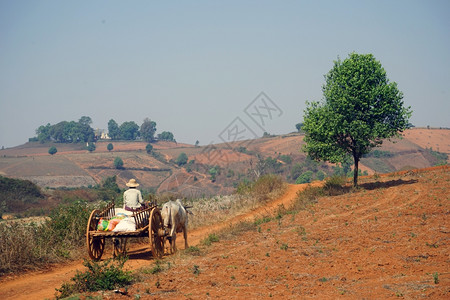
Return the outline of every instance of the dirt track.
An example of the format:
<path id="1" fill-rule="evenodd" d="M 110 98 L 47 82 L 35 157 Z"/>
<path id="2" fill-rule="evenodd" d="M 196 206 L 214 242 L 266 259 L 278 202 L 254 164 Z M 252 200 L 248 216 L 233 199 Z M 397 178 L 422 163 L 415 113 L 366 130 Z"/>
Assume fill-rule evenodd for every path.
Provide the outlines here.
<path id="1" fill-rule="evenodd" d="M 42 299 L 55 297 L 55 288 L 59 288 L 63 282 L 71 280 L 77 269 L 82 271 L 84 267 L 81 260 L 59 266 L 53 267 L 50 271 L 34 272 L 16 277 L 3 278 L 0 282 L 0 299 Z M 196 245 L 203 239 L 213 232 L 217 232 L 225 228 L 242 221 L 251 220 L 259 216 L 266 215 L 274 212 L 278 208 L 278 204 L 287 206 L 294 198 L 297 191 L 306 187 L 306 185 L 290 185 L 286 193 L 280 198 L 245 214 L 237 216 L 228 221 L 228 222 L 202 228 L 189 232 L 188 239 L 190 245 Z M 126 266 L 131 269 L 137 269 L 154 263 L 147 247 L 139 247 L 130 251 L 130 255 L 131 259 L 127 262 Z M 183 239 L 180 238 L 176 241 L 179 242 L 179 250 L 184 248 Z M 104 257 L 108 257 L 109 253 L 105 253 Z"/>
<path id="2" fill-rule="evenodd" d="M 128 295 L 142 299 L 202 299 L 217 298 L 224 299 L 399 299 L 450 299 L 450 261 L 449 257 L 450 225 L 448 218 L 450 211 L 450 170 L 447 166 L 385 175 L 378 178 L 362 178 L 360 191 L 322 199 L 316 205 L 295 215 L 285 215 L 281 218 L 263 224 L 256 230 L 242 232 L 230 231 L 219 243 L 215 243 L 198 255 L 184 255 L 180 257 L 170 257 L 162 262 L 164 272 L 147 276 L 144 281 L 134 285 L 128 289 Z M 108 292 L 91 294 L 110 299 L 127 299 L 123 296 Z M 286 200 L 292 196 L 295 188 L 291 187 Z M 265 214 L 263 209 L 256 214 Z"/>
<path id="3" fill-rule="evenodd" d="M 232 233 L 218 243 L 213 244 L 198 256 L 185 255 L 168 257 L 163 261 L 164 266 L 170 262 L 171 268 L 164 271 L 130 287 L 128 296 L 105 292 L 93 293 L 108 299 L 128 299 L 138 294 L 143 299 L 161 299 L 169 297 L 178 299 L 231 298 L 244 299 L 277 298 L 287 299 L 310 298 L 332 299 L 339 298 L 396 299 L 401 298 L 418 299 L 422 298 L 445 299 L 450 298 L 450 264 L 449 253 L 450 225 L 448 221 L 450 210 L 450 177 L 449 166 L 384 175 L 378 178 L 362 178 L 360 191 L 329 198 L 323 198 L 312 208 L 294 215 L 285 215 L 281 219 L 262 224 L 257 232 Z M 77 269 L 83 269 L 80 261 L 45 272 L 29 274 L 1 282 L 0 295 L 2 299 L 38 299 L 53 298 L 56 287 L 69 280 Z M 210 233 L 217 232 L 240 222 L 275 213 L 280 205 L 288 206 L 298 191 L 307 185 L 291 185 L 283 197 L 227 222 L 192 231 L 189 235 L 190 245 L 196 245 Z M 145 247 L 130 252 L 129 268 L 134 269 L 153 265 L 153 260 Z M 198 270 L 199 275 L 192 272 L 194 265 Z"/>

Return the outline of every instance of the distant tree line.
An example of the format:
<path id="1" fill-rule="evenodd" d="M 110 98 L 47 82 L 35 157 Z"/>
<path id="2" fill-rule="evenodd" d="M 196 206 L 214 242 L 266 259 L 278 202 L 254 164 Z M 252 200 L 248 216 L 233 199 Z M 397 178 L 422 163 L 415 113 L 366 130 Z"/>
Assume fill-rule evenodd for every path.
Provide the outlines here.
<path id="1" fill-rule="evenodd" d="M 62 121 L 54 125 L 49 124 L 40 126 L 36 131 L 37 137 L 29 140 L 43 142 L 52 141 L 60 143 L 71 143 L 86 142 L 90 142 L 94 141 L 95 135 L 93 130 L 90 125 L 92 122 L 91 118 L 86 116 L 82 116 L 78 122 L 72 121 Z"/>
<path id="2" fill-rule="evenodd" d="M 46 142 L 69 143 L 78 143 L 82 142 L 91 144 L 99 138 L 95 133 L 94 129 L 91 127 L 92 119 L 87 116 L 82 116 L 78 122 L 72 121 L 62 121 L 53 125 L 49 124 L 40 126 L 36 131 L 37 136 L 33 138 L 30 138 L 30 141 L 38 141 L 42 143 Z M 150 143 L 159 140 L 171 141 L 175 142 L 173 133 L 166 131 L 164 131 L 155 138 L 156 128 L 156 122 L 152 121 L 148 118 L 145 118 L 141 126 L 140 126 L 133 121 L 125 121 L 120 125 L 113 119 L 109 120 L 108 125 L 108 136 L 113 140 L 143 140 Z"/>

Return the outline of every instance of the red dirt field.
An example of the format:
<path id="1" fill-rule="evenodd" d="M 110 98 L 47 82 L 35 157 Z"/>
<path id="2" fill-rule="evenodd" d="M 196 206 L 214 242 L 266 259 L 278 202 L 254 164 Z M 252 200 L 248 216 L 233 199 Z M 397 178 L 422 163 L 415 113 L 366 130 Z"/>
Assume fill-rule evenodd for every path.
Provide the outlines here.
<path id="1" fill-rule="evenodd" d="M 164 270 L 154 275 L 142 275 L 144 280 L 129 287 L 127 296 L 108 291 L 89 294 L 104 299 L 206 299 L 210 298 L 257 299 L 306 299 L 310 298 L 331 299 L 387 299 L 391 298 L 422 299 L 450 299 L 449 219 L 450 207 L 449 203 L 450 171 L 447 166 L 360 178 L 360 189 L 339 196 L 320 198 L 318 203 L 295 214 L 285 214 L 278 218 L 247 230 L 241 229 L 249 226 L 242 222 L 275 215 L 281 206 L 288 207 L 294 201 L 297 191 L 304 189 L 307 185 L 290 185 L 284 196 L 243 215 L 237 216 L 224 223 L 197 229 L 189 233 L 188 240 L 191 246 L 199 245 L 200 241 L 212 233 L 219 233 L 220 241 L 209 246 L 199 246 L 200 252 L 196 256 L 180 250 L 178 255 L 166 256 L 160 263 Z M 76 269 L 83 269 L 80 261 L 55 268 L 48 272 L 26 274 L 13 278 L 3 278 L 0 282 L 0 299 L 38 299 L 51 298 L 56 288 L 72 277 Z M 127 263 L 128 268 L 138 271 L 152 268 L 154 261 L 148 255 L 148 247 L 130 250 L 130 259 Z M 183 249 L 181 236 L 179 248 Z"/>

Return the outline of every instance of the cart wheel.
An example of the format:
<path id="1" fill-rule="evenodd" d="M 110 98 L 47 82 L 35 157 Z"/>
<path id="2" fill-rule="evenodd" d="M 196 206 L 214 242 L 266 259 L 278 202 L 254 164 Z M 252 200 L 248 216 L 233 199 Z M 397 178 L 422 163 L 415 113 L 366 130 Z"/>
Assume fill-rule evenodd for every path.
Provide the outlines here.
<path id="1" fill-rule="evenodd" d="M 88 250 L 88 253 L 91 259 L 96 260 L 100 260 L 101 257 L 103 253 L 105 245 L 105 238 L 103 237 L 94 237 L 88 232 L 92 231 L 96 231 L 96 229 L 98 221 L 94 220 L 95 215 L 100 213 L 100 210 L 93 210 L 89 218 L 87 226 L 86 241 L 87 246 Z"/>
<path id="2" fill-rule="evenodd" d="M 163 230 L 164 226 L 163 220 L 161 214 L 157 208 L 154 208 L 151 212 L 150 216 L 149 237 L 151 245 L 152 255 L 157 258 L 161 258 L 164 253 L 164 234 Z"/>
<path id="3" fill-rule="evenodd" d="M 113 256 L 114 254 L 114 258 L 120 256 L 125 256 L 126 254 L 126 247 L 128 239 L 129 238 L 113 238 L 114 251 Z"/>

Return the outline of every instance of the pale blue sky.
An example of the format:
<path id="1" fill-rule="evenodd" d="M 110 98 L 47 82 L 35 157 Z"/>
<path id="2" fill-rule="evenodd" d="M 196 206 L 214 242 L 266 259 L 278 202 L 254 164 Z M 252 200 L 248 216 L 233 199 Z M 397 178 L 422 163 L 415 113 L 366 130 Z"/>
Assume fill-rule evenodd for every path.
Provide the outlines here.
<path id="1" fill-rule="evenodd" d="M 372 53 L 385 69 L 390 80 L 396 82 L 404 95 L 404 103 L 413 109 L 412 123 L 417 126 L 450 127 L 450 1 L 417 1 L 407 0 L 385 1 L 85 1 L 0 1 L 0 146 L 10 147 L 25 143 L 40 125 L 55 124 L 63 120 L 76 121 L 82 116 L 90 116 L 93 121 L 92 127 L 106 129 L 110 118 L 120 124 L 125 121 L 135 121 L 139 126 L 147 116 L 157 123 L 158 133 L 171 130 L 179 142 L 208 144 L 221 141 L 221 133 L 237 118 L 259 136 L 265 130 L 275 135 L 295 131 L 295 124 L 302 121 L 306 101 L 321 100 L 324 77 L 338 57 L 346 58 L 350 52 Z M 260 129 L 245 112 L 246 107 L 263 91 L 281 111 Z"/>

